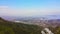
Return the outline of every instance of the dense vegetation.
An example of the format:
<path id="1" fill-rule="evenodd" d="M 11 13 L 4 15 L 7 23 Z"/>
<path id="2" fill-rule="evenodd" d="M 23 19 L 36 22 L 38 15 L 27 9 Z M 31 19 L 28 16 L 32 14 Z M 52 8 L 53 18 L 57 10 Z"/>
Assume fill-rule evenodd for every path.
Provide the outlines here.
<path id="1" fill-rule="evenodd" d="M 20 23 L 16 23 L 3 20 L 5 19 L 0 18 L 0 34 L 42 34 L 40 33 L 42 29 L 42 27 L 39 27 L 35 25 L 29 25 Z"/>
<path id="2" fill-rule="evenodd" d="M 35 25 L 31 25 L 19 23 L 11 22 L 3 20 L 5 19 L 0 18 L 0 34 L 41 34 L 41 32 L 43 28 L 43 27 Z M 59 26 L 55 28 L 51 27 L 47 27 L 50 28 L 51 31 L 55 34 L 60 34 L 60 27 Z"/>
<path id="3" fill-rule="evenodd" d="M 54 28 L 52 27 L 50 27 L 50 30 L 55 34 L 60 34 L 60 26 L 58 26 Z"/>

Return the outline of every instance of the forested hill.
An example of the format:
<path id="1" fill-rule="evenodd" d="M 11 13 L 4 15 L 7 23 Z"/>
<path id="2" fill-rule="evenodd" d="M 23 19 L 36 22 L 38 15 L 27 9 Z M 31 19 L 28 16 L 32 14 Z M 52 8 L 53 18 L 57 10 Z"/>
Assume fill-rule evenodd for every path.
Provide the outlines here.
<path id="1" fill-rule="evenodd" d="M 37 25 L 31 25 L 19 23 L 10 22 L 5 20 L 0 17 L 0 34 L 41 34 L 42 27 L 38 27 Z"/>
<path id="2" fill-rule="evenodd" d="M 0 34 L 41 34 L 41 32 L 44 28 L 41 26 L 33 25 L 29 24 L 31 25 L 28 24 L 18 23 L 7 21 L 3 19 L 0 17 Z M 55 34 L 60 34 L 60 26 L 58 26 L 55 28 L 54 28 L 50 26 L 48 28 Z"/>

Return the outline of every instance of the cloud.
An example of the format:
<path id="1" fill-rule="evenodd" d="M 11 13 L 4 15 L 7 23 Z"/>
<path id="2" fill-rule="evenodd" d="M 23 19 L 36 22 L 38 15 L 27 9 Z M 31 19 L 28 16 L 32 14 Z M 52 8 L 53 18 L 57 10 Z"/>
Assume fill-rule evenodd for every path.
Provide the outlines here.
<path id="1" fill-rule="evenodd" d="M 55 14 L 60 15 L 60 10 L 58 9 L 47 9 L 49 8 L 41 9 L 13 9 L 8 6 L 0 6 L 0 15 L 4 15 L 9 16 L 7 15 L 12 16 L 28 16 L 41 15 L 57 15 Z"/>

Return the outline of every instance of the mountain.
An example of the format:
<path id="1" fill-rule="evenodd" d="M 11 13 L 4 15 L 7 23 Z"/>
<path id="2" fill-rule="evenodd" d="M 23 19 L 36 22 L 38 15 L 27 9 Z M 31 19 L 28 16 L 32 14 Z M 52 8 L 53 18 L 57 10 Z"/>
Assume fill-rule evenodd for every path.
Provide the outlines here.
<path id="1" fill-rule="evenodd" d="M 41 34 L 42 27 L 40 27 L 36 25 L 33 25 L 29 24 L 31 25 L 28 24 L 18 23 L 7 21 L 3 19 L 0 17 L 0 34 Z"/>
<path id="2" fill-rule="evenodd" d="M 51 24 L 47 24 L 47 22 L 46 21 L 42 20 L 42 23 L 40 23 L 40 25 L 25 24 L 20 22 L 20 23 L 17 23 L 17 22 L 11 22 L 11 21 L 8 21 L 0 17 L 0 34 L 41 34 L 42 29 L 43 30 L 44 28 L 46 28 L 46 26 L 49 26 L 49 27 L 47 27 L 48 29 L 50 29 L 54 34 L 60 34 L 60 26 L 54 27 L 51 26 L 52 23 L 55 23 L 56 22 L 59 21 L 58 23 L 60 22 L 60 19 L 57 20 L 56 18 L 56 21 L 55 20 L 48 20 L 48 22 L 50 22 Z M 42 24 L 46 24 L 46 26 Z M 45 26 L 45 27 L 43 27 L 43 26 Z M 53 22 L 51 23 L 51 22 Z M 44 22 L 43 21 L 44 21 Z M 39 23 L 38 23 L 39 24 Z M 42 26 L 41 26 L 42 25 Z"/>

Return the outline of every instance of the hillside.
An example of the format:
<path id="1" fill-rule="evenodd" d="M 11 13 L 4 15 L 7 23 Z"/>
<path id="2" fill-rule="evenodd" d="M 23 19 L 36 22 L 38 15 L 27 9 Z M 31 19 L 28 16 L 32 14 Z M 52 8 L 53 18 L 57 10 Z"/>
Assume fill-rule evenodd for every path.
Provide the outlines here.
<path id="1" fill-rule="evenodd" d="M 10 22 L 5 20 L 1 18 L 0 19 L 0 34 L 42 34 L 40 33 L 42 28 L 43 27 L 39 27 L 35 25 L 30 25 L 19 23 Z"/>
<path id="2" fill-rule="evenodd" d="M 29 24 L 31 25 L 28 24 L 18 23 L 7 21 L 3 19 L 0 17 L 0 34 L 41 34 L 41 32 L 45 27 L 44 28 L 41 26 L 33 25 Z M 60 26 L 58 26 L 54 28 L 52 26 L 48 26 L 50 27 L 46 27 L 48 28 L 55 34 L 60 34 Z"/>

